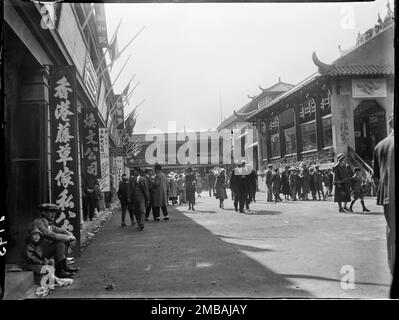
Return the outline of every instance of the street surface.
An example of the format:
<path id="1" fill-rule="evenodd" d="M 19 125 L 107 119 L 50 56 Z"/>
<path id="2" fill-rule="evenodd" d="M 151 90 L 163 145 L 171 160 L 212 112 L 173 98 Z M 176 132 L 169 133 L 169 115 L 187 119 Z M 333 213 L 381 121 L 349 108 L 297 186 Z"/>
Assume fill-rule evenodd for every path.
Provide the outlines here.
<path id="1" fill-rule="evenodd" d="M 366 198 L 366 205 L 372 212 L 365 214 L 360 213 L 360 202 L 353 207 L 358 213 L 340 214 L 332 201 L 287 201 L 275 204 L 266 202 L 264 193 L 257 193 L 258 202 L 251 204 L 252 211 L 248 213 L 235 213 L 230 196 L 225 202 L 225 209 L 219 209 L 218 201 L 203 192 L 202 197 L 197 199 L 196 212 L 188 211 L 186 206 L 169 207 L 171 220 L 156 222 L 152 221 L 146 222 L 144 231 L 140 232 L 134 227 L 120 228 L 120 210 L 115 214 L 97 234 L 93 241 L 83 252 L 77 264 L 81 269 L 75 278 L 75 283 L 69 287 L 57 289 L 47 297 L 54 298 L 146 297 L 150 298 L 197 297 L 242 297 L 259 298 L 290 297 L 323 298 L 387 298 L 391 279 L 387 264 L 385 222 L 381 207 L 377 206 L 374 198 Z M 353 266 L 354 272 L 354 287 L 347 283 L 342 288 L 341 279 Z M 114 285 L 113 290 L 105 290 L 106 285 Z"/>

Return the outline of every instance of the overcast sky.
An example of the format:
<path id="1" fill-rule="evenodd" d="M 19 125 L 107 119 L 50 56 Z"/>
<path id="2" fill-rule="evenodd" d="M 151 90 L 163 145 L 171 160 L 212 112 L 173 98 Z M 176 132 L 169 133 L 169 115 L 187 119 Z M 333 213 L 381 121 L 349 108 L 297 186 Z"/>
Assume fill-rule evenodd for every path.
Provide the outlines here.
<path id="1" fill-rule="evenodd" d="M 364 32 L 376 24 L 378 11 L 383 20 L 386 14 L 386 0 L 378 0 L 374 2 L 365 3 L 249 4 L 240 3 L 218 4 L 121 4 L 105 4 L 109 40 L 122 17 L 118 40 L 120 50 L 143 25 L 144 30 L 117 62 L 110 75 L 115 78 L 130 53 L 132 56 L 114 87 L 116 93 L 121 93 L 132 75 L 136 75 L 131 87 L 140 81 L 126 110 L 125 115 L 142 100 L 147 100 L 139 109 L 139 115 L 134 133 L 143 133 L 154 127 L 167 130 L 168 121 L 176 121 L 178 130 L 184 127 L 195 130 L 215 128 L 220 124 L 219 94 L 221 98 L 223 119 L 227 117 L 251 100 L 246 96 L 260 93 L 259 85 L 265 88 L 277 83 L 279 76 L 283 82 L 295 84 L 318 70 L 311 60 L 311 53 L 315 50 L 321 61 L 329 63 L 339 57 L 338 44 L 344 50 L 354 46 L 358 31 Z"/>

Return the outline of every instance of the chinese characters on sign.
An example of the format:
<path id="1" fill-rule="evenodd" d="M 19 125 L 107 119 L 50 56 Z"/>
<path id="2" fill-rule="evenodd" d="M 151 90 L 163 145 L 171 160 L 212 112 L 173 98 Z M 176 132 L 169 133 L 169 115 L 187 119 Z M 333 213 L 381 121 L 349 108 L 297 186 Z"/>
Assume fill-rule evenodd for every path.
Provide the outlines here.
<path id="1" fill-rule="evenodd" d="M 108 44 L 107 30 L 106 23 L 106 19 L 105 15 L 104 4 L 102 3 L 96 3 L 95 6 L 95 16 L 97 31 L 98 39 L 100 47 L 101 48 L 107 48 Z"/>
<path id="2" fill-rule="evenodd" d="M 76 125 L 77 121 L 76 84 L 76 71 L 74 67 L 70 66 L 62 66 L 58 67 L 54 66 L 51 70 L 50 81 L 50 112 L 51 134 L 52 166 L 51 170 L 52 174 L 53 187 L 52 188 L 53 198 L 59 209 L 59 213 L 55 220 L 57 225 L 73 233 L 76 238 L 79 239 L 80 227 L 79 228 L 80 219 L 78 218 L 79 210 L 79 204 L 77 166 L 77 129 Z"/>
<path id="3" fill-rule="evenodd" d="M 101 173 L 101 178 L 99 181 L 101 191 L 110 191 L 110 177 L 109 150 L 109 142 L 108 129 L 106 128 L 99 128 L 100 153 Z"/>
<path id="4" fill-rule="evenodd" d="M 82 108 L 80 126 L 81 130 L 80 130 L 83 149 L 82 156 L 82 174 L 84 178 L 91 179 L 97 179 L 101 178 L 100 156 L 99 133 L 97 111 L 93 108 L 87 107 Z"/>

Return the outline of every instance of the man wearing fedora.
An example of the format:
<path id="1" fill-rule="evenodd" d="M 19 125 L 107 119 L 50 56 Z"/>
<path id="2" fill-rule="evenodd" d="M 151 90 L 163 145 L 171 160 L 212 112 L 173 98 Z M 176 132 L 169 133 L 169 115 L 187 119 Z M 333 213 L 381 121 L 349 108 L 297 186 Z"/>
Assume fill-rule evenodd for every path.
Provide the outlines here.
<path id="1" fill-rule="evenodd" d="M 44 203 L 39 206 L 41 217 L 34 220 L 29 229 L 29 234 L 33 230 L 37 230 L 42 234 L 44 239 L 42 244 L 43 246 L 43 257 L 47 259 L 55 258 L 55 275 L 60 278 L 70 278 L 72 275 L 80 269 L 78 268 L 69 267 L 66 260 L 69 248 L 74 246 L 76 242 L 76 239 L 71 232 L 56 226 L 54 224 L 55 217 L 59 209 L 57 205 L 49 203 Z"/>

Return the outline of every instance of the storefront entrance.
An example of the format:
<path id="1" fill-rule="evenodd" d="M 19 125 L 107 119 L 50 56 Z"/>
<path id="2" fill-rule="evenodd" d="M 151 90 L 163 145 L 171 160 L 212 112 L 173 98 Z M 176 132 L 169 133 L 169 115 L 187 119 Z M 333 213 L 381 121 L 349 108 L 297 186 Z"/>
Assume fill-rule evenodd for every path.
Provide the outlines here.
<path id="1" fill-rule="evenodd" d="M 387 136 L 386 121 L 386 111 L 378 104 L 372 100 L 364 100 L 354 109 L 354 111 L 355 146 L 355 152 L 369 164 L 371 164 L 374 148 L 377 143 Z"/>

